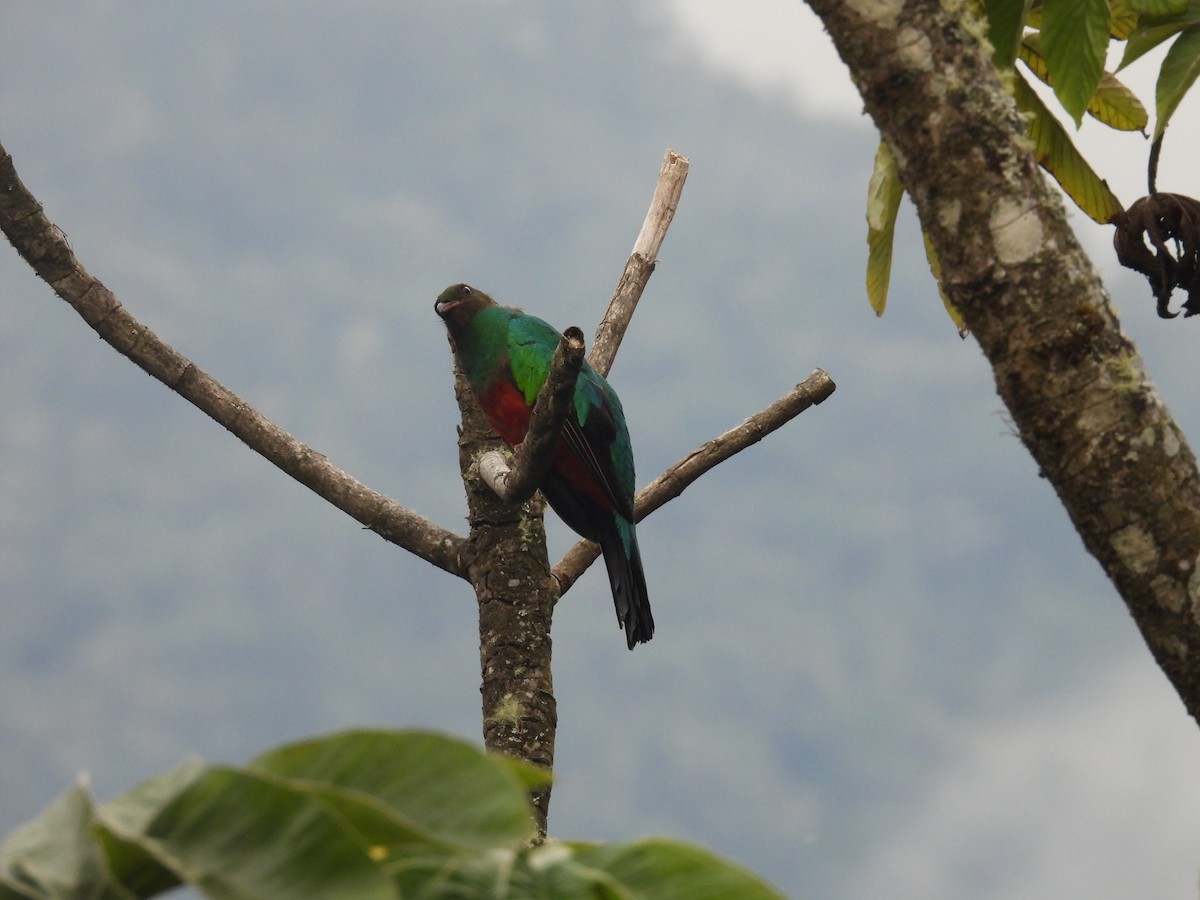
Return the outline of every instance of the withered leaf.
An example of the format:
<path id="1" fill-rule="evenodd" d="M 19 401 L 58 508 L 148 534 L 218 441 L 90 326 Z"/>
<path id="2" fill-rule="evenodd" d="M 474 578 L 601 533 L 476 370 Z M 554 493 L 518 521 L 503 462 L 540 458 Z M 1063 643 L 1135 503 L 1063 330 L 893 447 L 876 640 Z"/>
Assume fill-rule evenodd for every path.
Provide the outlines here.
<path id="1" fill-rule="evenodd" d="M 1170 311 L 1169 305 L 1174 288 L 1181 288 L 1187 292 L 1188 298 L 1181 307 L 1185 318 L 1200 313 L 1200 201 L 1184 195 L 1169 193 L 1155 193 L 1138 200 L 1127 209 L 1114 215 L 1109 221 L 1115 226 L 1114 247 L 1121 264 L 1145 275 L 1156 298 L 1158 316 L 1171 319 L 1179 313 Z"/>

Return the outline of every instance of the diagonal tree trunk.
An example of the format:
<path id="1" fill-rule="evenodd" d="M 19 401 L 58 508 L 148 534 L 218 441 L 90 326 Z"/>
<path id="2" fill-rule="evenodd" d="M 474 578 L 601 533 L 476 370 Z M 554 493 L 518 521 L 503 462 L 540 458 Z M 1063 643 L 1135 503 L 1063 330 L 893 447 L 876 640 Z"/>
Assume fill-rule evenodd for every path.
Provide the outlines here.
<path id="1" fill-rule="evenodd" d="M 902 178 L 940 260 L 943 284 L 992 366 L 998 390 L 1024 442 L 1060 498 L 1083 541 L 1120 592 L 1154 656 L 1194 718 L 1200 718 L 1200 486 L 1194 454 L 1144 371 L 1136 346 L 1123 334 L 1100 279 L 1069 227 L 1060 197 L 1037 169 L 1023 123 L 980 37 L 985 29 L 966 4 L 921 0 L 808 0 L 823 21 L 863 97 L 867 110 L 896 155 Z"/>

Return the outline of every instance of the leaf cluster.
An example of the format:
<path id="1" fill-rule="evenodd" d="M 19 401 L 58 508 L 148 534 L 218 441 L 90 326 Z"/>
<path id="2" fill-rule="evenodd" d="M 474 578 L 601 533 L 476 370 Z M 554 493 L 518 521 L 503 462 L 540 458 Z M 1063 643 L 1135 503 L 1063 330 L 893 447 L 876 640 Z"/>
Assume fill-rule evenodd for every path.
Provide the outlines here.
<path id="1" fill-rule="evenodd" d="M 0 849 L 0 900 L 75 897 L 121 900 L 154 896 L 184 883 L 213 898 L 391 898 L 478 897 L 632 898 L 637 897 L 743 898 L 769 900 L 781 896 L 755 877 L 699 848 L 670 840 L 652 839 L 613 845 L 552 841 L 536 844 L 528 791 L 549 779 L 542 769 L 505 757 L 487 754 L 464 742 L 428 732 L 359 730 L 293 743 L 268 752 L 243 767 L 189 762 L 106 803 L 97 805 L 84 783 L 67 790 L 41 817 L 13 832 Z"/>

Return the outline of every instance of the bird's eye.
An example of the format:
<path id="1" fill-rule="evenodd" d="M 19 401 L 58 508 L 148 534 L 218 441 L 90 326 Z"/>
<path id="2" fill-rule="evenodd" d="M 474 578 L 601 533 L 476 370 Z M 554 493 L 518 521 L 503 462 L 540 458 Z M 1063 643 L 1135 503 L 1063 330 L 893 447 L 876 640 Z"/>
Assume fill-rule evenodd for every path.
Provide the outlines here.
<path id="1" fill-rule="evenodd" d="M 473 289 L 468 285 L 464 284 L 461 289 L 461 293 L 464 295 L 469 295 L 473 293 Z"/>

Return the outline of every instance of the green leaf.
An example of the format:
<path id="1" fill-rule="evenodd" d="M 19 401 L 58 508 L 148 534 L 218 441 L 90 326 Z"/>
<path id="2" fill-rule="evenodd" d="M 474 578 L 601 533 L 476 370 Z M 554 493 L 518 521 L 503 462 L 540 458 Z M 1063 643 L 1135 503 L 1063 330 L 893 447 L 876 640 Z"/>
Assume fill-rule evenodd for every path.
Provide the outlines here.
<path id="1" fill-rule="evenodd" d="M 1055 94 L 1077 126 L 1102 77 L 1109 40 L 1110 11 L 1106 0 L 1045 0 L 1042 23 L 1042 49 L 1047 61 Z"/>
<path id="2" fill-rule="evenodd" d="M 1168 50 L 1161 67 L 1156 87 L 1156 122 L 1153 136 L 1155 140 L 1161 137 L 1171 117 L 1200 73 L 1200 25 L 1193 25 L 1181 33 Z"/>
<path id="3" fill-rule="evenodd" d="M 1105 72 L 1087 108 L 1088 115 L 1117 130 L 1143 131 L 1148 123 L 1148 114 L 1139 99 L 1112 74 Z M 1045 83 L 1050 84 L 1050 75 L 1046 61 L 1041 52 L 1041 42 L 1037 33 L 1032 33 L 1024 37 L 1019 50 L 1020 58 L 1033 74 Z"/>
<path id="4" fill-rule="evenodd" d="M 137 897 L 152 896 L 180 884 L 180 875 L 163 862 L 162 850 L 146 842 L 145 833 L 150 825 L 163 809 L 192 784 L 207 774 L 209 767 L 198 759 L 191 759 L 170 771 L 144 782 L 102 806 L 98 812 L 95 832 L 105 851 L 109 868 L 116 880 Z"/>
<path id="5" fill-rule="evenodd" d="M 407 860 L 435 860 L 438 868 L 461 856 L 471 858 L 523 848 L 534 833 L 527 788 L 546 783 L 547 774 L 509 760 L 501 761 L 464 742 L 423 732 L 353 731 L 280 747 L 243 768 L 190 762 L 97 808 L 81 786 L 67 793 L 40 818 L 9 835 L 0 852 L 7 874 L 0 877 L 0 897 L 92 897 L 112 900 L 151 896 L 185 881 L 211 897 L 280 898 L 330 896 L 394 898 L 393 868 Z"/>
<path id="6" fill-rule="evenodd" d="M 1142 56 L 1189 27 L 1200 23 L 1200 0 L 1189 0 L 1186 10 L 1176 15 L 1160 16 L 1147 16 L 1140 19 L 1137 27 L 1129 37 L 1118 71 L 1128 66 Z"/>
<path id="7" fill-rule="evenodd" d="M 1001 68 L 1009 67 L 1014 63 L 1029 12 L 1031 0 L 988 0 L 986 7 L 988 26 L 988 37 L 993 49 L 993 58 L 997 66 Z"/>
<path id="8" fill-rule="evenodd" d="M 1122 0 L 1108 0 L 1110 11 L 1109 35 L 1116 40 L 1126 40 L 1135 29 L 1138 22 L 1138 13 L 1130 8 L 1127 3 Z"/>
<path id="9" fill-rule="evenodd" d="M 1149 120 L 1148 112 L 1135 94 L 1112 74 L 1105 72 L 1087 111 L 1096 119 L 1116 130 L 1144 132 Z"/>
<path id="10" fill-rule="evenodd" d="M 528 765 L 494 759 L 472 745 L 437 734 L 417 731 L 396 732 L 361 730 L 292 744 L 260 756 L 250 764 L 250 769 L 260 770 L 290 779 L 316 782 L 353 790 L 377 799 L 439 840 L 479 848 L 522 844 L 533 836 L 534 829 L 526 792 L 528 786 L 547 783 L 548 776 Z M 520 765 L 526 777 L 516 778 L 512 765 Z"/>
<path id="11" fill-rule="evenodd" d="M 208 897 L 247 900 L 304 900 L 321 897 L 385 900 L 404 897 L 491 897 L 499 900 L 685 897 L 703 900 L 776 900 L 781 896 L 759 879 L 699 848 L 658 839 L 607 847 L 551 841 L 529 850 L 532 827 L 527 788 L 548 783 L 545 771 L 493 757 L 461 741 L 423 732 L 352 731 L 280 747 L 242 768 L 189 762 L 97 808 L 83 785 L 68 791 L 37 820 L 10 834 L 0 851 L 7 873 L 0 876 L 0 900 L 83 898 L 90 900 L 126 900 L 151 896 L 184 882 Z"/>
<path id="12" fill-rule="evenodd" d="M 231 767 L 213 766 L 171 801 L 150 822 L 140 842 L 181 875 L 182 879 L 212 898 L 339 896 L 391 898 L 389 881 L 369 852 L 376 842 L 390 844 L 396 837 L 375 832 L 367 836 L 348 826 L 347 817 L 312 790 Z"/>
<path id="13" fill-rule="evenodd" d="M 904 189 L 899 177 L 895 159 L 886 142 L 881 141 L 877 150 L 868 190 L 867 214 L 868 230 L 868 257 L 866 273 L 866 289 L 869 302 L 878 317 L 882 315 L 886 306 L 889 287 L 895 224 Z"/>
<path id="14" fill-rule="evenodd" d="M 757 877 L 701 848 L 658 837 L 619 845 L 550 841 L 530 850 L 446 860 L 409 860 L 392 870 L 397 896 L 472 898 L 570 900 L 657 898 L 686 898 L 690 900 L 782 900 L 782 895 Z"/>
<path id="15" fill-rule="evenodd" d="M 782 895 L 754 876 L 722 860 L 705 850 L 659 837 L 630 843 L 613 845 L 576 845 L 571 863 L 603 874 L 614 887 L 625 889 L 619 896 L 655 898 L 676 897 L 692 900 L 781 900 Z"/>
<path id="16" fill-rule="evenodd" d="M 84 784 L 80 783 L 65 791 L 39 818 L 15 830 L 0 849 L 0 863 L 7 871 L 3 886 L 11 897 L 49 897 L 126 898 L 135 896 L 124 891 L 110 879 L 101 849 L 92 838 L 92 828 L 95 822 L 95 809 L 90 793 Z"/>
<path id="17" fill-rule="evenodd" d="M 1029 116 L 1030 135 L 1034 143 L 1034 149 L 1037 160 L 1055 179 L 1081 210 L 1094 220 L 1103 224 L 1122 209 L 1122 205 L 1103 180 L 1094 171 L 1078 151 L 1060 122 L 1053 116 L 1032 88 L 1023 78 L 1019 76 L 1013 80 L 1014 96 L 1019 108 Z"/>

